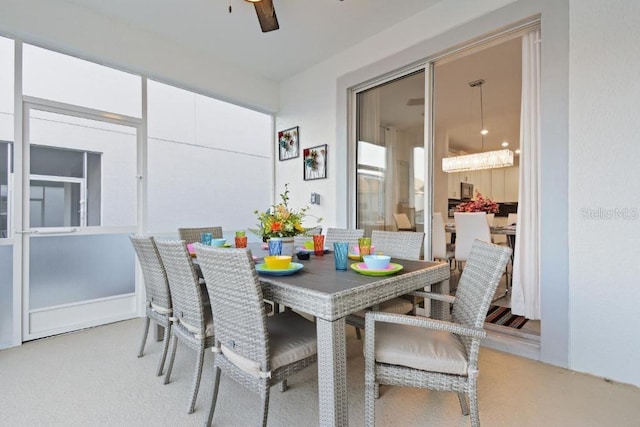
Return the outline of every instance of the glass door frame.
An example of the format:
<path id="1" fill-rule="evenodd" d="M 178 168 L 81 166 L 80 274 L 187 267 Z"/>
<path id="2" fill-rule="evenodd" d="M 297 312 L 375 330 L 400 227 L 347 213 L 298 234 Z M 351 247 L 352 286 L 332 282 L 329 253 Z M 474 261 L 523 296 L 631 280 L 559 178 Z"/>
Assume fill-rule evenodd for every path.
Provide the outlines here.
<path id="1" fill-rule="evenodd" d="M 146 127 L 142 118 L 138 118 L 32 97 L 22 96 L 22 103 L 15 121 L 19 121 L 20 132 L 16 132 L 16 142 L 14 146 L 14 219 L 13 223 L 14 237 L 14 290 L 20 289 L 21 302 L 17 307 L 14 300 L 14 311 L 19 307 L 21 315 L 20 322 L 21 340 L 25 341 L 51 335 L 51 333 L 31 333 L 30 328 L 29 273 L 29 240 L 33 234 L 53 236 L 60 235 L 87 235 L 141 232 L 145 212 L 144 199 L 143 170 L 146 166 L 146 162 L 140 159 L 141 154 L 146 152 Z M 78 227 L 55 227 L 31 228 L 28 208 L 30 181 L 33 177 L 29 173 L 30 156 L 29 143 L 29 117 L 32 110 L 49 112 L 130 127 L 136 132 L 136 144 L 135 151 L 137 156 L 136 167 L 136 223 L 129 226 L 106 226 L 88 227 L 82 224 Z M 134 293 L 123 304 L 132 309 L 123 318 L 137 317 L 140 312 L 140 282 L 136 276 Z M 143 83 L 143 92 L 146 91 L 146 79 Z M 14 312 L 14 322 L 17 317 Z M 14 332 L 17 327 L 14 323 Z"/>
<path id="2" fill-rule="evenodd" d="M 425 190 L 423 207 L 425 214 L 424 224 L 425 240 L 424 255 L 425 259 L 431 259 L 431 237 L 432 221 L 427 219 L 427 213 L 431 213 L 433 204 L 433 166 L 432 162 L 433 156 L 433 100 L 431 95 L 433 86 L 433 61 L 424 61 L 410 66 L 357 86 L 350 88 L 347 99 L 347 110 L 348 124 L 347 128 L 348 140 L 348 189 L 349 199 L 355 202 L 348 204 L 348 223 L 350 228 L 355 228 L 357 219 L 357 173 L 357 120 L 358 116 L 357 105 L 357 95 L 367 90 L 410 75 L 420 71 L 424 72 L 425 83 L 424 148 L 425 157 L 424 162 L 424 181 L 426 186 Z M 433 216 L 429 214 L 429 219 Z"/>

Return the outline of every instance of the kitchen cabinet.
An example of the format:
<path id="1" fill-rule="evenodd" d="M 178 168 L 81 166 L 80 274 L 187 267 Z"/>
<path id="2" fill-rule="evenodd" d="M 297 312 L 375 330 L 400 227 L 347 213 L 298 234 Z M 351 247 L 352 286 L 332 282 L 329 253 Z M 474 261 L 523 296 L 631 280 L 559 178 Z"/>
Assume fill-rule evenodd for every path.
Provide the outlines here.
<path id="1" fill-rule="evenodd" d="M 448 174 L 448 198 L 453 199 L 460 199 L 460 182 L 470 183 L 474 185 L 474 198 L 477 191 L 481 192 L 483 196 L 490 198 L 497 202 L 518 202 L 519 170 L 518 166 L 513 167 L 459 172 Z"/>
<path id="2" fill-rule="evenodd" d="M 491 197 L 493 201 L 500 202 L 505 202 L 504 193 L 504 188 L 505 184 L 504 177 L 504 168 L 497 169 L 491 169 Z"/>
<path id="3" fill-rule="evenodd" d="M 519 167 L 515 166 L 514 167 L 504 168 L 504 194 L 505 202 L 518 202 L 519 180 Z"/>

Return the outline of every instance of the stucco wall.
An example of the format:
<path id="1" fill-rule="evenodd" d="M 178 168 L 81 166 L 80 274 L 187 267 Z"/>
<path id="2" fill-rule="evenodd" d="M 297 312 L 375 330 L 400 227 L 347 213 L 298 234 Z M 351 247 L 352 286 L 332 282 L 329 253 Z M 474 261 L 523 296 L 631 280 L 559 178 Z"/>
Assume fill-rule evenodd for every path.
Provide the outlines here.
<path id="1" fill-rule="evenodd" d="M 640 370 L 632 368 L 640 357 L 640 342 L 638 330 L 640 323 L 640 199 L 639 185 L 640 177 L 640 139 L 638 135 L 638 120 L 640 92 L 640 2 L 629 0 L 610 2 L 595 0 L 572 0 L 570 6 L 570 183 L 569 192 L 571 368 L 640 385 Z"/>

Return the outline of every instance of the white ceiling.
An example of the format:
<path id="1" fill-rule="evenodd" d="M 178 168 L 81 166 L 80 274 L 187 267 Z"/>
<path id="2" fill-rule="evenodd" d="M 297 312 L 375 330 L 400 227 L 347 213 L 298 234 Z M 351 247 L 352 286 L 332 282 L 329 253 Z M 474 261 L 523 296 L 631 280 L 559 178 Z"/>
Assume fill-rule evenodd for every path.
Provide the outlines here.
<path id="1" fill-rule="evenodd" d="M 441 0 L 273 0 L 280 26 L 279 30 L 262 33 L 252 4 L 241 0 L 62 0 L 146 31 L 158 37 L 158 43 L 167 40 L 277 82 L 282 81 L 432 6 Z M 479 126 L 478 92 L 474 92 L 474 111 L 470 110 L 472 94 L 467 82 L 485 78 L 484 93 L 485 126 L 491 131 L 485 139 L 485 149 L 496 149 L 503 140 L 518 142 L 519 137 L 520 59 L 520 41 L 515 39 L 480 51 L 475 50 L 451 61 L 444 61 L 435 68 L 435 93 L 436 131 L 447 129 L 450 151 L 476 152 L 480 150 L 481 138 L 475 125 Z M 382 89 L 389 102 L 381 104 L 381 119 L 384 124 L 403 129 L 422 127 L 424 111 L 423 105 L 406 106 L 408 99 L 424 97 L 424 81 L 419 77 L 399 81 Z M 230 4 L 233 12 L 227 12 Z"/>
<path id="2" fill-rule="evenodd" d="M 521 89 L 521 38 L 517 37 L 499 44 L 478 50 L 440 65 L 436 64 L 434 75 L 435 89 L 434 87 L 436 133 L 446 129 L 449 145 L 449 151 L 463 151 L 469 153 L 480 152 L 482 144 L 480 109 L 480 88 L 471 88 L 468 83 L 480 79 L 484 79 L 483 96 L 484 126 L 490 132 L 485 137 L 484 146 L 486 150 L 500 149 L 503 141 L 509 142 L 509 148 L 515 151 L 519 146 L 519 132 Z"/>
<path id="3" fill-rule="evenodd" d="M 261 32 L 253 5 L 242 0 L 65 0 L 70 3 L 86 8 L 145 30 L 163 39 L 168 39 L 246 70 L 252 71 L 274 81 L 282 81 L 402 21 L 443 0 L 273 0 L 280 29 L 266 33 Z M 234 12 L 227 12 L 230 4 Z"/>

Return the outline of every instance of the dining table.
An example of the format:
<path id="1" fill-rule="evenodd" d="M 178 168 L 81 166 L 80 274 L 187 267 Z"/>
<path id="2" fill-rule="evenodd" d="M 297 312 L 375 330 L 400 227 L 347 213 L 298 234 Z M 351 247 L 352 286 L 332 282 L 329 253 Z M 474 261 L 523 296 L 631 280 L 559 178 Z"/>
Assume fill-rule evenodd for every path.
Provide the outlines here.
<path id="1" fill-rule="evenodd" d="M 297 311 L 314 316 L 317 330 L 318 352 L 319 426 L 348 426 L 347 369 L 345 319 L 348 315 L 367 308 L 374 307 L 385 301 L 429 286 L 432 292 L 448 294 L 450 271 L 447 263 L 390 259 L 394 263 L 400 264 L 403 269 L 390 275 L 374 276 L 359 273 L 348 267 L 346 271 L 336 270 L 333 253 L 327 253 L 323 256 L 312 255 L 305 261 L 293 260 L 303 265 L 295 273 L 288 275 L 273 275 L 259 274 L 265 299 Z M 442 319 L 448 318 L 449 309 L 446 303 L 432 302 L 431 317 Z M 264 249 L 250 245 L 259 265 Z"/>

